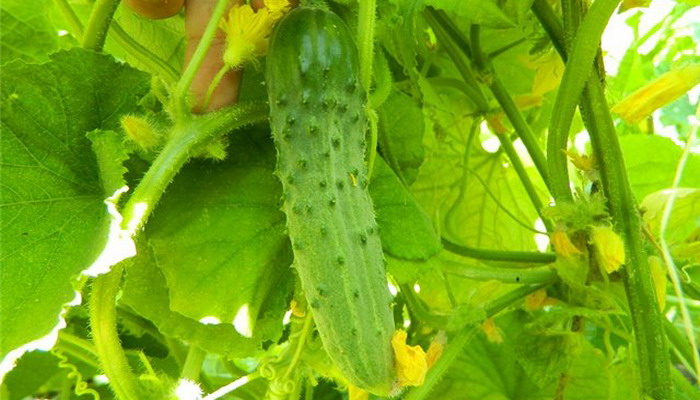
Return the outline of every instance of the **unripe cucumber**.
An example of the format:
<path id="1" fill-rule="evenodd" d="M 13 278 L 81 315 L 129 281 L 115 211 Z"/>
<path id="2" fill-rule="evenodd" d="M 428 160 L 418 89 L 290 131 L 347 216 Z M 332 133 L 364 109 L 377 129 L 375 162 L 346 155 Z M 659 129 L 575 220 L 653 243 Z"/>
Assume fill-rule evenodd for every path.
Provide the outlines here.
<path id="1" fill-rule="evenodd" d="M 365 97 L 358 81 L 359 64 L 357 49 L 350 31 L 342 20 L 330 11 L 314 8 L 299 8 L 287 15 L 275 29 L 268 49 L 266 77 L 271 113 L 271 125 L 277 151 L 277 172 L 284 189 L 283 209 L 287 217 L 287 227 L 294 254 L 294 263 L 323 344 L 330 358 L 351 384 L 379 395 L 386 395 L 391 391 L 395 378 L 393 355 L 390 343 L 394 328 L 381 244 L 372 204 L 367 188 L 368 180 L 364 157 L 366 122 L 363 106 Z"/>

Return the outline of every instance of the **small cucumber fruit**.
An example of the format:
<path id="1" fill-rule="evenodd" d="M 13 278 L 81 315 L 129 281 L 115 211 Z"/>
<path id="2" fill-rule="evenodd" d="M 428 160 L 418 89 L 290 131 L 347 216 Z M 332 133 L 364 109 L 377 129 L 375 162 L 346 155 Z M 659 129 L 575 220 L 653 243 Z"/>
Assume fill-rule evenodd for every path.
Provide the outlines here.
<path id="1" fill-rule="evenodd" d="M 394 360 L 390 342 L 394 327 L 381 244 L 372 204 L 368 191 L 368 179 L 365 161 L 365 142 L 366 122 L 363 105 L 365 96 L 358 82 L 359 70 L 358 52 L 353 37 L 344 22 L 331 11 L 303 6 L 291 12 L 277 26 L 270 41 L 266 63 L 266 71 L 272 131 L 277 151 L 277 172 L 284 189 L 283 207 L 294 254 L 294 262 L 324 347 L 330 358 L 351 384 L 378 395 L 389 395 L 395 380 Z"/>

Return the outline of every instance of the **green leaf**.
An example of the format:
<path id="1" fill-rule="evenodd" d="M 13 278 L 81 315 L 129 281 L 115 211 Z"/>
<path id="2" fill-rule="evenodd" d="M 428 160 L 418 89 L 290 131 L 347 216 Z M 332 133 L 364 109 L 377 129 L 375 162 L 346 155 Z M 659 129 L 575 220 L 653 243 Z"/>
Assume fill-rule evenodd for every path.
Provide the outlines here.
<path id="1" fill-rule="evenodd" d="M 441 248 L 440 238 L 435 232 L 429 217 L 422 211 L 411 194 L 402 184 L 399 179 L 382 159 L 378 158 L 375 164 L 375 169 L 369 189 L 374 203 L 384 251 L 396 257 L 415 260 L 424 260 L 437 253 Z"/>
<path id="2" fill-rule="evenodd" d="M 469 343 L 447 373 L 445 377 L 435 388 L 431 394 L 431 398 L 438 399 L 489 400 L 551 400 L 553 391 L 549 388 L 540 389 L 527 375 L 517 362 L 515 355 L 515 344 L 507 333 L 503 343 L 492 343 L 488 341 L 483 333 L 479 332 Z M 508 324 L 504 323 L 502 319 L 496 319 L 496 326 L 506 332 Z"/>
<path id="3" fill-rule="evenodd" d="M 159 20 L 152 20 L 141 17 L 127 7 L 120 7 L 115 19 L 129 36 L 140 45 L 167 63 L 176 71 L 182 71 L 185 49 L 185 38 L 184 19 L 181 15 Z M 114 39 L 114 35 L 109 35 L 106 44 L 106 49 L 117 57 L 122 58 L 135 67 L 156 75 L 157 71 L 150 70 L 147 64 L 142 62 L 137 54 L 130 53 L 118 41 Z"/>
<path id="4" fill-rule="evenodd" d="M 104 243 L 109 222 L 103 201 L 106 197 L 99 178 L 97 161 L 85 134 L 95 129 L 116 129 L 120 115 L 134 110 L 137 102 L 148 88 L 145 75 L 115 61 L 108 56 L 77 49 L 52 55 L 50 63 L 34 65 L 18 61 L 6 65 L 1 72 L 2 89 L 0 125 L 2 132 L 2 151 L 0 179 L 2 183 L 2 240 L 4 250 L 0 258 L 0 358 L 8 352 L 49 333 L 56 324 L 63 305 L 75 298 L 71 281 L 94 260 Z"/>
<path id="5" fill-rule="evenodd" d="M 285 217 L 278 207 L 281 190 L 280 184 L 272 172 L 274 167 L 274 150 L 266 132 L 249 139 L 250 134 L 236 136 L 229 149 L 232 155 L 227 162 L 216 164 L 197 161 L 186 166 L 176 178 L 163 198 L 147 227 L 147 235 L 170 288 L 170 305 L 173 310 L 196 320 L 212 316 L 221 321 L 231 323 L 239 312 L 243 313 L 253 331 L 257 320 L 263 320 L 270 307 L 275 315 L 286 308 L 293 282 L 291 248 L 285 233 Z"/>
<path id="6" fill-rule="evenodd" d="M 99 175 L 103 188 L 104 194 L 111 194 L 126 184 L 124 176 L 128 170 L 122 164 L 129 158 L 124 145 L 124 138 L 122 134 L 112 131 L 95 130 L 88 133 L 87 137 L 92 143 L 92 148 L 97 160 Z"/>
<path id="7" fill-rule="evenodd" d="M 20 59 L 31 62 L 41 62 L 48 61 L 48 55 L 67 43 L 71 40 L 61 32 L 63 36 L 59 36 L 59 32 L 52 27 L 47 16 L 53 8 L 50 1 L 27 2 L 20 0 L 3 0 L 0 9 L 0 19 L 2 23 L 0 27 L 0 53 L 2 53 L 2 64 L 16 59 Z"/>
<path id="8" fill-rule="evenodd" d="M 379 142 L 382 154 L 394 171 L 409 185 L 415 181 L 419 168 L 423 161 L 424 153 L 422 141 L 425 128 L 422 110 L 410 97 L 400 92 L 393 92 L 382 105 L 379 110 Z"/>
<path id="9" fill-rule="evenodd" d="M 486 27 L 497 28 L 506 28 L 513 27 L 514 24 L 505 14 L 493 0 L 424 0 L 425 4 L 454 14 L 455 16 L 468 19 L 470 23 L 482 25 Z"/>
<path id="10" fill-rule="evenodd" d="M 673 208 L 665 234 L 665 239 L 672 245 L 680 243 L 684 241 L 696 230 L 700 227 L 700 189 L 683 188 L 675 189 L 675 198 Z M 645 197 L 640 204 L 640 208 L 644 211 L 643 217 L 649 228 L 654 235 L 658 235 L 663 213 L 670 196 L 673 191 L 667 189 L 653 193 Z"/>
<path id="11" fill-rule="evenodd" d="M 498 250 L 536 250 L 533 228 L 538 216 L 515 172 L 501 153 L 488 153 L 481 148 L 481 144 L 476 139 L 467 158 L 464 154 L 470 120 L 466 121 L 440 135 L 436 134 L 426 140 L 426 157 L 417 180 L 411 188 L 418 202 L 433 219 L 435 224 L 441 228 L 441 234 L 458 243 L 480 248 Z M 468 164 L 465 169 L 465 159 Z"/>
<path id="12" fill-rule="evenodd" d="M 58 366 L 59 359 L 51 353 L 40 351 L 33 351 L 24 354 L 18 361 L 16 367 L 9 373 L 8 373 L 3 381 L 3 386 L 7 388 L 8 393 L 7 397 L 0 396 L 3 400 L 20 400 L 28 397 L 38 392 L 41 387 L 50 379 L 61 372 Z"/>
<path id="13" fill-rule="evenodd" d="M 570 330 L 569 325 L 572 316 L 565 312 L 560 312 L 555 315 L 545 315 L 526 325 L 524 330 L 515 338 L 516 357 L 519 363 L 534 382 L 540 387 L 544 387 L 555 382 L 562 373 L 567 372 L 583 339 L 581 335 Z"/>
<path id="14" fill-rule="evenodd" d="M 154 323 L 160 332 L 167 336 L 174 337 L 213 353 L 226 355 L 230 357 L 240 357 L 250 355 L 257 350 L 263 339 L 258 335 L 254 334 L 253 338 L 247 338 L 238 333 L 231 323 L 211 324 L 204 324 L 171 310 L 168 289 L 164 276 L 156 264 L 156 260 L 151 249 L 147 246 L 141 246 L 138 256 L 132 260 L 126 271 L 126 276 L 122 295 L 120 301 L 140 315 Z"/>
<path id="15" fill-rule="evenodd" d="M 503 339 L 503 343 L 493 343 L 488 341 L 484 332 L 479 332 L 469 343 L 442 380 L 431 394 L 431 399 L 498 400 L 549 400 L 557 398 L 555 394 L 561 391 L 561 398 L 568 400 L 601 399 L 623 399 L 640 398 L 635 388 L 636 372 L 631 359 L 625 355 L 625 347 L 619 350 L 612 362 L 598 349 L 585 340 L 580 341 L 580 345 L 576 351 L 569 354 L 568 367 L 564 369 L 566 379 L 560 387 L 559 374 L 546 375 L 555 381 L 540 387 L 527 374 L 517 354 L 530 351 L 536 358 L 538 350 L 543 352 L 539 354 L 542 363 L 547 364 L 551 362 L 546 356 L 551 352 L 535 343 L 531 343 L 534 347 L 527 349 L 522 348 L 523 343 L 519 336 L 530 334 L 521 329 L 528 321 L 528 316 L 520 311 L 495 319 L 495 328 L 500 330 Z"/>
<path id="16" fill-rule="evenodd" d="M 645 135 L 627 135 L 620 138 L 620 143 L 625 159 L 627 171 L 632 189 L 637 199 L 643 199 L 653 192 L 667 188 L 671 186 L 677 165 L 683 150 L 669 139 L 657 136 Z M 700 155 L 690 153 L 685 169 L 685 173 L 679 183 L 679 187 L 700 188 Z"/>

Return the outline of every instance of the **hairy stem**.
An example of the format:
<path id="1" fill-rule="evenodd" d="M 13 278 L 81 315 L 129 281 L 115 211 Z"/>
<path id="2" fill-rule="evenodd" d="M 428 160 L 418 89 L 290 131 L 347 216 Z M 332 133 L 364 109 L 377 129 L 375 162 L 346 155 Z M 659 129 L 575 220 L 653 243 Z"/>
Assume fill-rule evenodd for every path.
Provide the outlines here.
<path id="1" fill-rule="evenodd" d="M 580 24 L 573 41 L 563 77 L 556 98 L 549 127 L 549 133 L 547 143 L 547 157 L 550 181 L 550 187 L 556 201 L 572 201 L 573 197 L 569 185 L 568 166 L 565 152 L 567 148 L 569 131 L 576 108 L 593 66 L 595 57 L 599 47 L 601 37 L 608 20 L 617 7 L 619 0 L 600 0 L 595 2 Z"/>
<path id="2" fill-rule="evenodd" d="M 144 226 L 148 218 L 167 187 L 198 146 L 219 135 L 252 123 L 266 121 L 268 114 L 267 107 L 263 104 L 255 103 L 251 104 L 240 104 L 204 116 L 193 118 L 175 127 L 170 139 L 141 180 L 126 204 L 122 212 L 124 219 L 123 228 L 133 236 Z"/>
<path id="3" fill-rule="evenodd" d="M 360 65 L 360 82 L 366 94 L 369 94 L 371 85 L 373 65 L 374 33 L 374 29 L 376 21 L 376 0 L 359 0 L 358 25 L 357 31 Z"/>
<path id="4" fill-rule="evenodd" d="M 672 399 L 670 368 L 666 340 L 662 324 L 663 318 L 657 304 L 650 270 L 645 252 L 641 229 L 641 222 L 628 180 L 621 151 L 602 85 L 595 71 L 585 83 L 581 104 L 581 108 L 585 123 L 590 135 L 594 153 L 599 164 L 604 191 L 606 195 L 609 209 L 618 231 L 622 233 L 628 260 L 622 275 L 624 281 L 634 329 L 643 394 L 655 399 Z M 557 48 L 566 60 L 566 42 L 563 36 L 559 36 L 564 30 L 546 3 L 535 0 L 533 11 L 550 35 Z M 586 66 L 594 71 L 592 60 L 595 52 Z M 579 34 L 573 42 L 575 49 Z M 566 65 L 572 64 L 572 57 Z"/>
<path id="5" fill-rule="evenodd" d="M 89 19 L 82 38 L 82 47 L 99 52 L 103 49 L 107 34 L 115 12 L 120 1 L 118 0 L 97 0 L 93 6 Z"/>
<path id="6" fill-rule="evenodd" d="M 116 303 L 124 264 L 116 264 L 109 273 L 97 277 L 93 283 L 90 300 L 90 324 L 92 336 L 101 367 L 110 382 L 110 385 L 119 400 L 138 400 L 144 398 L 140 392 L 139 383 L 137 378 L 132 371 L 128 363 L 125 353 L 121 346 L 117 332 L 116 311 Z"/>

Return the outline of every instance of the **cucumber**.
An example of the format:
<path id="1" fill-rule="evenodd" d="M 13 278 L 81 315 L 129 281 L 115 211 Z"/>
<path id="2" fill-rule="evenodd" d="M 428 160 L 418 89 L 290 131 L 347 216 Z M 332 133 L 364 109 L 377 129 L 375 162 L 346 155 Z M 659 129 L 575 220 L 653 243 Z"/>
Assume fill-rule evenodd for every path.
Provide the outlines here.
<path id="1" fill-rule="evenodd" d="M 278 24 L 271 38 L 266 63 L 266 77 L 270 107 L 271 126 L 277 152 L 277 174 L 283 185 L 283 207 L 294 254 L 294 263 L 324 347 L 333 362 L 351 384 L 375 394 L 385 396 L 391 392 L 395 381 L 394 359 L 390 343 L 394 328 L 391 306 L 392 299 L 388 290 L 382 249 L 372 204 L 368 191 L 368 179 L 365 161 L 365 134 L 367 126 L 363 105 L 366 96 L 360 86 L 358 52 L 351 33 L 343 21 L 332 12 L 316 8 L 298 8 L 290 13 Z"/>

